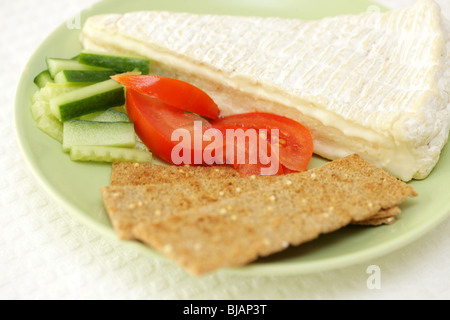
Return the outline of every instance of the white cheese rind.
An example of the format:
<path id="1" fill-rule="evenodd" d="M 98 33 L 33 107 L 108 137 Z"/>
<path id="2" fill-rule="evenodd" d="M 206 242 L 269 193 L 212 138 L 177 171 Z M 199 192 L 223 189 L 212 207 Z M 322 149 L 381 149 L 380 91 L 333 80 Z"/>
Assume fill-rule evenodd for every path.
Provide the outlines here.
<path id="1" fill-rule="evenodd" d="M 309 21 L 275 18 L 239 17 L 163 12 L 136 12 L 123 15 L 110 15 L 91 17 L 85 25 L 82 34 L 83 44 L 87 49 L 138 54 L 149 57 L 186 80 L 195 81 L 214 97 L 221 101 L 224 114 L 247 112 L 258 109 L 290 116 L 310 123 L 315 141 L 315 152 L 327 158 L 334 159 L 352 153 L 357 153 L 406 181 L 415 178 L 425 178 L 438 161 L 441 150 L 447 141 L 450 124 L 450 110 L 448 90 L 450 82 L 448 27 L 441 15 L 439 7 L 433 0 L 420 0 L 412 7 L 387 13 L 367 13 Z M 238 100 L 228 104 L 230 94 L 254 97 L 253 105 L 240 105 Z M 208 82 L 228 88 L 226 90 L 208 90 Z"/>

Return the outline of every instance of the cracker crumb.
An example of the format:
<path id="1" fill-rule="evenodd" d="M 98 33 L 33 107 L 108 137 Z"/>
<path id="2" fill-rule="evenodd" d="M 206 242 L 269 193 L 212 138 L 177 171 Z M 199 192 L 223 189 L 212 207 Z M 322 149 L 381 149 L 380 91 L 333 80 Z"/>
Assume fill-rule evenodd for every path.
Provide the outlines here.
<path id="1" fill-rule="evenodd" d="M 386 221 L 387 224 L 391 224 L 391 223 L 395 222 L 396 218 L 394 217 L 389 217 L 391 218 L 387 218 Z"/>

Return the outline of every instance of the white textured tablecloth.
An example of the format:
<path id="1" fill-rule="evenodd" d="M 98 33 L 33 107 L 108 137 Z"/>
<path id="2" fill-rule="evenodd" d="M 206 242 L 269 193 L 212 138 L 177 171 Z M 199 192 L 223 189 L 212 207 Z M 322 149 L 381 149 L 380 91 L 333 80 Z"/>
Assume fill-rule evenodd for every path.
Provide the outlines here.
<path id="1" fill-rule="evenodd" d="M 172 264 L 131 251 L 118 242 L 107 239 L 89 229 L 66 213 L 47 195 L 34 178 L 23 160 L 15 137 L 13 115 L 15 90 L 22 70 L 33 52 L 52 30 L 96 0 L 0 0 L 0 109 L 0 244 L 0 299 L 450 299 L 450 219 L 417 241 L 389 255 L 361 264 L 337 270 L 304 275 L 280 277 L 244 277 L 218 274 L 199 279 L 191 278 Z M 381 272 L 381 289 L 370 290 L 367 285 L 367 269 L 368 265 L 379 265 Z M 379 0 L 382 4 L 397 8 L 414 2 L 414 0 Z M 443 9 L 450 18 L 450 0 L 440 0 Z"/>

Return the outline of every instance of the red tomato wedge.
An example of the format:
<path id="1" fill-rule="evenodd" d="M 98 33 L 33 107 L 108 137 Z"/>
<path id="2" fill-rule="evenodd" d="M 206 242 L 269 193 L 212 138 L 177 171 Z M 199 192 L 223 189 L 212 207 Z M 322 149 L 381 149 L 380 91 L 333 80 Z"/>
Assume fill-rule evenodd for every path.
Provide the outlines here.
<path id="1" fill-rule="evenodd" d="M 165 77 L 150 75 L 123 74 L 123 75 L 112 76 L 112 78 L 126 87 L 135 91 L 149 96 L 163 103 L 184 111 L 192 112 L 210 119 L 218 119 L 220 111 L 217 105 L 210 96 L 200 89 L 186 82 L 175 79 Z"/>
<path id="2" fill-rule="evenodd" d="M 245 129 L 241 127 L 223 126 L 214 127 L 219 130 L 223 136 L 223 150 L 222 154 L 224 163 L 232 165 L 242 176 L 246 177 L 256 175 L 280 175 L 284 174 L 284 169 L 279 160 L 279 155 L 275 148 L 268 142 L 266 137 L 261 136 L 259 130 Z"/>
<path id="3" fill-rule="evenodd" d="M 142 94 L 131 89 L 126 89 L 126 103 L 127 111 L 131 121 L 134 122 L 136 133 L 147 147 L 157 156 L 163 160 L 176 165 L 197 164 L 201 164 L 205 162 L 203 158 L 204 143 L 197 144 L 194 140 L 195 135 L 202 135 L 206 130 L 211 129 L 210 123 L 203 118 L 195 114 L 187 113 L 182 110 L 156 100 L 147 95 Z M 186 154 L 177 153 L 174 158 L 173 151 L 180 143 L 179 137 L 173 140 L 173 134 L 178 131 L 184 133 L 188 136 L 189 140 L 185 146 Z M 200 126 L 202 132 L 195 131 Z"/>
<path id="4" fill-rule="evenodd" d="M 279 147 L 279 162 L 284 167 L 286 172 L 301 172 L 306 171 L 313 154 L 313 141 L 312 136 L 309 130 L 299 123 L 291 119 L 273 114 L 257 112 L 230 116 L 219 119 L 212 122 L 212 126 L 219 129 L 230 128 L 254 129 L 258 130 L 265 129 L 267 134 L 267 142 L 273 147 Z M 272 130 L 278 130 L 278 134 Z"/>
<path id="5" fill-rule="evenodd" d="M 203 92 L 195 87 L 177 80 L 153 76 L 120 75 L 113 78 L 127 87 L 127 109 L 130 119 L 135 125 L 135 131 L 147 147 L 159 158 L 175 165 L 208 165 L 228 163 L 234 166 L 243 176 L 260 175 L 277 175 L 305 171 L 312 157 L 313 151 L 313 140 L 310 132 L 298 122 L 285 117 L 267 113 L 250 113 L 231 116 L 218 119 L 218 109 L 216 104 Z M 173 94 L 176 90 L 173 83 L 183 88 L 192 88 L 179 91 L 179 95 Z M 189 89 L 195 97 L 185 99 L 184 94 L 189 95 Z M 211 122 L 200 116 L 201 115 L 216 119 Z M 234 135 L 229 139 L 229 132 Z"/>

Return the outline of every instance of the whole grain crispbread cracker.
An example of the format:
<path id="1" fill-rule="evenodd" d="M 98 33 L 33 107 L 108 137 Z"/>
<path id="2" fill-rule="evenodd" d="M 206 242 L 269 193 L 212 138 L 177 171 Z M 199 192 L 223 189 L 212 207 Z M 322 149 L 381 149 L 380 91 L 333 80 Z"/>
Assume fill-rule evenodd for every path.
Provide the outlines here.
<path id="1" fill-rule="evenodd" d="M 262 257 L 284 250 L 290 245 L 296 246 L 316 238 L 321 234 L 335 231 L 352 223 L 369 220 L 385 209 L 395 208 L 409 196 L 418 195 L 413 188 L 389 175 L 384 171 L 353 155 L 327 164 L 311 171 L 279 177 L 269 177 L 276 181 L 268 187 L 245 193 L 237 197 L 219 199 L 207 205 L 197 206 L 162 218 L 141 223 L 133 229 L 134 236 L 167 256 L 193 274 L 200 275 L 211 272 L 223 267 L 241 266 Z M 261 177 L 254 180 L 261 181 L 268 177 Z"/>
<path id="2" fill-rule="evenodd" d="M 117 164 L 113 170 L 113 177 L 114 185 L 102 188 L 101 192 L 107 212 L 119 238 L 123 240 L 135 240 L 132 229 L 138 224 L 167 216 L 185 210 L 210 204 L 222 200 L 240 196 L 243 194 L 257 190 L 264 192 L 273 188 L 284 188 L 284 178 L 278 177 L 262 177 L 242 178 L 236 174 L 235 169 L 191 167 L 171 167 L 153 166 L 145 164 L 133 165 L 135 164 Z M 375 222 L 365 221 L 364 226 L 377 226 L 382 224 L 380 219 L 394 217 L 395 215 L 381 211 L 380 215 L 374 216 Z M 130 179 L 131 185 L 125 185 L 127 175 Z M 288 176 L 295 178 L 296 174 Z M 165 181 L 172 181 L 170 184 Z"/>
<path id="3" fill-rule="evenodd" d="M 236 177 L 240 177 L 236 170 L 228 166 L 207 167 L 201 166 L 185 166 L 181 167 L 175 166 L 164 166 L 142 163 L 117 162 L 112 165 L 111 185 L 115 186 L 134 185 L 159 184 L 164 183 L 175 183 L 180 180 L 196 178 L 218 179 Z"/>
<path id="4" fill-rule="evenodd" d="M 365 221 L 361 221 L 356 223 L 353 224 L 355 225 L 364 226 L 368 226 L 372 227 L 384 225 L 391 225 L 395 223 L 396 221 L 396 217 L 391 217 L 387 218 L 375 219 L 370 219 Z"/>
<path id="5" fill-rule="evenodd" d="M 398 206 L 388 209 L 384 209 L 380 210 L 380 212 L 375 215 L 367 220 L 354 222 L 352 223 L 353 225 L 366 226 L 372 227 L 384 225 L 391 225 L 395 223 L 396 221 L 397 216 L 401 214 L 401 210 Z"/>

